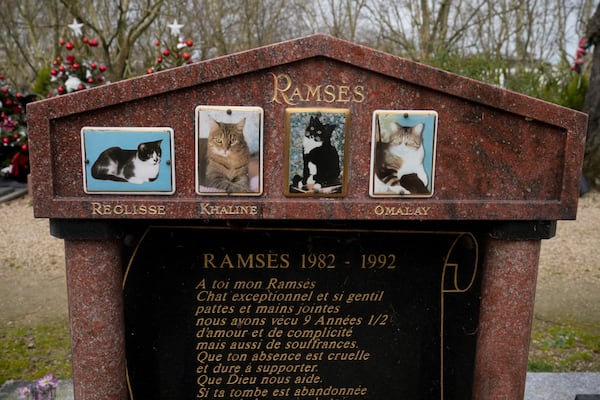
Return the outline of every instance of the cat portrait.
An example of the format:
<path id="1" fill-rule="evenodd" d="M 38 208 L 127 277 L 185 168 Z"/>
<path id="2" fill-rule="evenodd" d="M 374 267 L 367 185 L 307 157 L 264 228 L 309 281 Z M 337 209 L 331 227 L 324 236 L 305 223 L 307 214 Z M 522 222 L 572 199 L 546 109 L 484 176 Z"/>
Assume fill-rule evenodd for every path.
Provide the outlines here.
<path id="1" fill-rule="evenodd" d="M 136 149 L 123 149 L 120 147 L 111 147 L 103 151 L 98 157 L 94 163 L 91 170 L 91 174 L 94 179 L 103 180 L 110 180 L 120 182 L 127 182 L 135 184 L 142 184 L 155 181 L 159 176 L 162 151 L 161 146 L 162 140 L 140 143 Z"/>
<path id="2" fill-rule="evenodd" d="M 84 192 L 91 194 L 115 193 L 126 194 L 146 194 L 169 195 L 175 193 L 175 179 L 173 142 L 174 132 L 170 127 L 83 127 L 81 131 Z"/>
<path id="3" fill-rule="evenodd" d="M 431 137 L 434 130 L 434 116 L 418 114 L 412 117 L 407 113 L 398 115 L 394 114 L 383 123 L 380 115 L 375 114 L 373 141 L 371 183 L 371 195 L 427 196 L 431 195 L 431 179 L 427 169 L 431 170 L 433 162 Z"/>
<path id="4" fill-rule="evenodd" d="M 234 194 L 260 194 L 261 190 L 259 179 L 259 149 L 256 145 L 260 138 L 259 122 L 261 114 L 254 110 L 233 112 L 229 107 L 230 113 L 217 111 L 211 108 L 212 113 L 202 109 L 204 113 L 201 117 L 201 127 L 204 131 L 198 133 L 198 192 L 202 194 L 230 195 Z"/>
<path id="5" fill-rule="evenodd" d="M 346 114 L 342 112 L 308 112 L 289 115 L 290 137 L 290 147 L 289 152 L 290 168 L 288 194 L 303 194 L 330 195 L 341 194 L 343 190 L 343 162 L 345 141 L 346 119 Z"/>

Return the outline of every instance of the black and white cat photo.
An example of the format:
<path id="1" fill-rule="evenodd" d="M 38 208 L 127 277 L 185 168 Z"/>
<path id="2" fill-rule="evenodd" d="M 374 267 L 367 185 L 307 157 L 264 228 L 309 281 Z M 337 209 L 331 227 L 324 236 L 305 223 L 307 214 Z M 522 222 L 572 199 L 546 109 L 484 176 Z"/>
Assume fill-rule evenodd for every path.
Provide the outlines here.
<path id="1" fill-rule="evenodd" d="M 102 152 L 94 163 L 91 172 L 92 177 L 99 180 L 108 180 L 120 182 L 127 182 L 135 184 L 141 184 L 155 181 L 159 175 L 161 158 L 162 154 L 161 147 L 162 140 L 140 143 L 136 149 L 123 149 L 119 147 L 110 147 Z"/>
<path id="2" fill-rule="evenodd" d="M 341 193 L 341 176 L 340 157 L 336 148 L 332 143 L 332 136 L 338 127 L 338 125 L 329 123 L 323 123 L 319 117 L 311 115 L 307 125 L 306 126 L 302 140 L 302 176 L 296 174 L 292 181 L 292 190 L 298 192 L 305 193 L 309 192 L 320 193 Z"/>

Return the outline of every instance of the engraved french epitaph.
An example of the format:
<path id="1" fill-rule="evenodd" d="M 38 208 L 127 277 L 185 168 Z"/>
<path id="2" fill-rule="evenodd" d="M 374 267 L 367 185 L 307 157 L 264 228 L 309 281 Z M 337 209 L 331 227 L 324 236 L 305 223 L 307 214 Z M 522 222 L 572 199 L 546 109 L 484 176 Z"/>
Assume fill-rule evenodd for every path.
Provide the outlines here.
<path id="1" fill-rule="evenodd" d="M 464 399 L 470 397 L 479 307 L 481 261 L 478 255 L 479 235 L 467 232 L 429 232 L 347 229 L 302 229 L 248 228 L 232 230 L 224 227 L 154 227 L 145 233 L 129 262 L 124 281 L 128 378 L 132 399 L 270 399 L 278 397 L 284 399 Z"/>

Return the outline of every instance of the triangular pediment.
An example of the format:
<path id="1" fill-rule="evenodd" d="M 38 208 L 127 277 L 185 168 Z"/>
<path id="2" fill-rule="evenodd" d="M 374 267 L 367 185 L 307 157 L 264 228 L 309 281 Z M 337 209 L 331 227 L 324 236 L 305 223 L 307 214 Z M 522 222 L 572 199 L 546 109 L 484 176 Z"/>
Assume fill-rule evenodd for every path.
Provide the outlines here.
<path id="1" fill-rule="evenodd" d="M 558 106 L 326 35 L 313 35 L 159 72 L 31 104 L 28 108 L 37 215 L 58 218 L 91 218 L 148 217 L 149 198 L 161 205 L 154 217 L 177 219 L 212 218 L 320 219 L 457 219 L 544 220 L 575 218 L 580 174 L 587 116 Z M 88 186 L 86 162 L 84 128 L 167 128 L 172 135 L 171 187 L 161 192 L 131 190 L 99 191 Z M 260 109 L 260 190 L 248 196 L 214 196 L 199 190 L 199 125 L 203 117 L 197 107 L 247 107 L 242 113 Z M 374 160 L 377 151 L 372 145 L 381 119 L 402 112 L 416 121 L 428 117 L 431 143 L 424 149 L 429 165 L 424 172 L 412 171 L 425 186 L 424 195 L 391 192 L 389 196 L 377 196 Z M 295 115 L 303 111 L 307 113 L 328 114 L 345 128 L 337 131 L 340 185 L 344 189 L 334 195 L 296 196 L 289 189 L 296 174 L 290 166 L 303 150 L 293 150 Z M 125 208 L 113 208 L 118 204 L 129 205 Z"/>

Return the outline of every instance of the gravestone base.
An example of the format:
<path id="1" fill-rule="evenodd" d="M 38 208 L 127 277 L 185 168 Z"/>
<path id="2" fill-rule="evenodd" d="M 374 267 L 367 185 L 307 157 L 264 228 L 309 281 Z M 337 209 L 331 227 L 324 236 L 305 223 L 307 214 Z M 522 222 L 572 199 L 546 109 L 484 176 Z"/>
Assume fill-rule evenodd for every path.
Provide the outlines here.
<path id="1" fill-rule="evenodd" d="M 396 324 L 393 332 L 410 332 L 440 318 L 438 306 L 441 298 L 443 323 L 459 324 L 461 317 L 452 310 L 454 298 L 473 284 L 479 288 L 474 294 L 481 302 L 464 322 L 473 345 L 466 345 L 465 338 L 443 335 L 426 345 L 426 353 L 410 353 L 416 338 L 409 333 L 402 341 L 410 344 L 405 350 L 397 348 L 399 359 L 408 363 L 390 376 L 406 374 L 418 360 L 433 363 L 425 368 L 439 370 L 431 377 L 432 386 L 447 399 L 469 397 L 476 399 L 499 398 L 522 398 L 524 391 L 540 241 L 550 230 L 541 228 L 542 237 L 531 237 L 531 224 L 523 223 L 519 232 L 490 228 L 488 224 L 451 224 L 408 224 L 405 230 L 392 229 L 389 224 L 350 224 L 346 222 L 312 223 L 310 229 L 303 228 L 307 223 L 247 223 L 195 225 L 183 221 L 173 224 L 137 224 L 137 229 L 124 229 L 120 223 L 92 222 L 87 230 L 81 221 L 52 220 L 52 233 L 65 240 L 74 368 L 74 391 L 76 398 L 121 400 L 128 397 L 150 399 L 152 393 L 168 393 L 172 371 L 180 370 L 190 378 L 186 390 L 197 391 L 195 359 L 198 355 L 196 334 L 215 331 L 215 325 L 197 327 L 198 315 L 194 316 L 197 292 L 191 286 L 206 277 L 205 286 L 228 281 L 239 282 L 312 281 L 312 292 L 323 294 L 373 292 L 374 299 L 367 309 L 342 307 L 339 314 L 356 321 L 383 314 Z M 366 380 L 359 364 L 345 363 L 345 377 L 358 373 L 352 380 L 373 393 L 398 384 L 396 391 L 410 393 L 412 383 L 402 383 L 394 379 L 381 383 L 385 369 L 380 371 L 378 365 L 398 364 L 388 359 L 395 351 L 384 338 L 392 332 L 385 326 L 380 332 L 373 327 L 353 333 L 356 347 L 375 364 L 362 363 L 378 377 Z M 443 261 L 438 277 L 418 283 L 414 281 L 394 296 L 393 276 L 381 271 L 371 276 L 363 269 L 369 263 L 364 254 L 380 254 L 387 239 L 397 243 L 394 258 L 374 259 L 375 267 L 421 268 L 432 264 L 423 255 Z M 278 274 L 270 275 L 264 270 L 258 275 L 229 271 L 234 255 L 245 252 L 252 255 L 272 252 L 277 257 L 263 259 L 255 256 L 252 261 L 274 269 Z M 452 352 L 440 353 L 439 340 L 445 343 L 443 349 L 456 347 L 457 354 L 472 352 L 472 367 L 465 367 L 468 359 L 456 361 Z M 472 393 L 457 395 L 451 382 L 455 379 L 472 382 Z M 332 270 L 324 279 L 318 264 L 323 260 L 306 258 L 309 251 L 330 256 L 321 267 Z M 318 380 L 326 381 L 328 364 L 318 363 Z M 386 310 L 414 309 L 403 320 Z M 431 290 L 431 300 L 411 305 L 410 298 L 420 298 Z M 459 378 L 448 372 L 462 367 L 473 372 Z M 157 353 L 155 358 L 146 358 L 154 346 L 161 347 L 161 340 L 166 353 Z M 244 290 L 231 288 L 218 293 L 233 295 Z M 407 269 L 400 284 L 416 274 Z M 431 249 L 432 242 L 441 249 L 439 258 Z M 180 267 L 195 264 L 195 270 L 177 271 Z M 187 357 L 191 360 L 187 367 L 176 363 Z M 223 253 L 219 253 L 219 243 L 229 243 Z M 337 275 L 333 268 L 351 267 Z M 139 397 L 140 388 L 154 388 Z M 465 247 L 461 256 L 458 246 L 462 239 Z M 451 332 L 450 325 L 441 325 L 442 331 Z M 473 269 L 471 257 L 475 257 L 477 275 Z M 508 240 L 509 235 L 520 236 L 519 240 Z M 369 288 L 360 289 L 363 281 L 369 283 Z M 266 326 L 265 330 L 277 330 L 276 326 Z M 112 385 L 98 385 L 99 379 Z M 263 390 L 274 391 L 274 386 L 267 386 Z M 464 365 L 449 367 L 455 361 Z M 162 377 L 154 374 L 165 369 Z M 360 247 L 364 253 L 352 253 Z M 337 304 L 325 301 L 331 308 Z M 433 334 L 441 328 L 433 326 Z"/>

